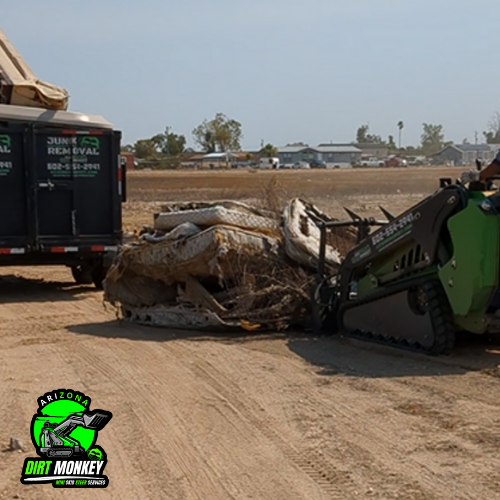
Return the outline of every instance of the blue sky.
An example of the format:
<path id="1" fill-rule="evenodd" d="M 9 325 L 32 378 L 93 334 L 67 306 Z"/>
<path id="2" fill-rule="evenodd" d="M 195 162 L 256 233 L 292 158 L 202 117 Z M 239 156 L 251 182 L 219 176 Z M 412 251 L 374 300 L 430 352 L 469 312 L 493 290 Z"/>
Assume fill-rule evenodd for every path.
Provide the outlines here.
<path id="1" fill-rule="evenodd" d="M 443 124 L 447 140 L 461 141 L 466 137 L 473 143 L 475 130 L 481 138 L 493 114 L 500 109 L 500 65 L 498 61 L 500 5 L 499 0 L 258 0 L 142 0 L 136 3 L 129 0 L 16 0 L 3 10 L 0 25 L 39 78 L 69 89 L 71 110 L 103 115 L 122 131 L 124 144 L 152 136 L 168 127 L 186 136 L 192 146 L 192 128 L 219 111 L 242 123 L 245 149 L 258 148 L 262 139 L 279 146 L 299 140 L 310 144 L 353 141 L 358 126 L 369 123 L 371 133 L 397 136 L 397 121 L 404 120 L 403 145 L 419 143 L 423 122 Z"/>

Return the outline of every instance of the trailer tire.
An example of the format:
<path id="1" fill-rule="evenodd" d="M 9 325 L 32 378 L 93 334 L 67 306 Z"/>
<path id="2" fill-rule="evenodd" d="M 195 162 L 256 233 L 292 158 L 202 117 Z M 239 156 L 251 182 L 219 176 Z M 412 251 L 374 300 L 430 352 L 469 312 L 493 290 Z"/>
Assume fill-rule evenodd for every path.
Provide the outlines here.
<path id="1" fill-rule="evenodd" d="M 92 281 L 97 289 L 102 290 L 103 288 L 103 282 L 106 276 L 109 269 L 109 268 L 102 263 L 100 263 L 92 269 L 91 273 Z"/>
<path id="2" fill-rule="evenodd" d="M 93 278 L 91 270 L 88 266 L 84 265 L 77 265 L 75 266 L 71 266 L 72 275 L 76 283 L 82 285 L 93 284 Z"/>

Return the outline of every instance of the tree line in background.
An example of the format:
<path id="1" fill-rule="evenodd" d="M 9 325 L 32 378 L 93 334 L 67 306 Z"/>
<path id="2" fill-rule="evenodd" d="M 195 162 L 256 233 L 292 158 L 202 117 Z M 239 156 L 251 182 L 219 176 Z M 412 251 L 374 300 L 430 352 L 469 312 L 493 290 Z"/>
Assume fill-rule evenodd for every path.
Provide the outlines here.
<path id="1" fill-rule="evenodd" d="M 443 126 L 438 124 L 422 123 L 423 130 L 420 137 L 421 141 L 419 146 L 409 146 L 401 147 L 402 134 L 404 127 L 404 122 L 400 120 L 397 124 L 398 132 L 398 144 L 396 144 L 393 135 L 389 135 L 387 140 L 383 140 L 380 135 L 370 134 L 368 125 L 362 125 L 357 129 L 356 138 L 356 142 L 361 144 L 366 143 L 379 144 L 388 148 L 390 152 L 415 156 L 422 155 L 427 156 L 439 151 L 449 144 L 454 143 L 451 141 L 445 141 Z"/>
<path id="2" fill-rule="evenodd" d="M 419 146 L 401 146 L 404 126 L 404 121 L 399 121 L 396 125 L 398 132 L 398 145 L 393 135 L 389 135 L 386 141 L 381 136 L 370 133 L 369 125 L 362 125 L 357 129 L 355 143 L 373 143 L 382 145 L 387 147 L 391 153 L 417 156 L 422 155 L 427 156 L 437 152 L 453 142 L 446 141 L 443 126 L 439 124 L 423 123 Z M 224 113 L 217 113 L 211 121 L 206 119 L 193 130 L 192 134 L 195 142 L 202 152 L 209 153 L 232 151 L 240 151 L 243 135 L 241 123 L 234 119 L 228 118 Z M 123 151 L 133 152 L 136 158 L 151 161 L 162 162 L 167 166 L 175 166 L 180 156 L 188 151 L 186 147 L 187 141 L 184 135 L 173 132 L 170 127 L 166 127 L 164 132 L 147 139 L 140 139 L 133 144 L 123 146 Z M 483 132 L 484 140 L 490 144 L 500 144 L 500 112 L 496 112 L 488 124 L 488 130 Z M 272 157 L 277 156 L 278 149 L 271 144 L 262 144 L 258 156 Z M 469 140 L 465 139 L 461 142 L 466 145 Z M 477 132 L 474 141 L 478 142 Z M 248 160 L 252 159 L 252 155 L 248 155 Z"/>
<path id="3" fill-rule="evenodd" d="M 196 143 L 204 153 L 210 153 L 232 151 L 237 151 L 241 149 L 241 141 L 243 136 L 241 123 L 236 120 L 228 118 L 222 113 L 217 113 L 213 119 L 209 120 L 206 119 L 191 132 Z M 137 141 L 132 145 L 125 145 L 122 150 L 133 152 L 136 158 L 152 161 L 156 160 L 175 159 L 187 151 L 186 147 L 187 141 L 184 135 L 173 132 L 170 127 L 166 127 L 164 132 L 147 139 L 141 139 Z"/>
<path id="4" fill-rule="evenodd" d="M 423 123 L 419 146 L 401 146 L 402 134 L 404 127 L 404 122 L 400 120 L 397 124 L 398 132 L 398 145 L 395 144 L 394 135 L 389 135 L 387 141 L 384 141 L 381 136 L 369 133 L 369 125 L 362 125 L 357 129 L 356 138 L 356 143 L 372 143 L 385 145 L 391 152 L 408 155 L 419 155 L 428 156 L 438 152 L 448 145 L 454 142 L 445 140 L 445 135 L 443 126 L 439 124 Z M 484 141 L 488 144 L 500 144 L 500 112 L 496 112 L 488 124 L 488 130 L 483 132 Z M 480 143 L 477 132 L 475 135 L 475 143 Z M 470 144 L 468 139 L 463 139 L 461 144 Z"/>

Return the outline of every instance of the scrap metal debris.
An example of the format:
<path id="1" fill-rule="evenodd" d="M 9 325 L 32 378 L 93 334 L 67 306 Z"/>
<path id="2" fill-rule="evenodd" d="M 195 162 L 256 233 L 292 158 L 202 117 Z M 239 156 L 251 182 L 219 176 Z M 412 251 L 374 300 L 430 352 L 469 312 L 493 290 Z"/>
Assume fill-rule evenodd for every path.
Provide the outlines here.
<path id="1" fill-rule="evenodd" d="M 289 202 L 281 214 L 258 209 L 242 203 L 231 201 L 208 203 L 184 203 L 168 205 L 154 217 L 154 227 L 144 232 L 138 240 L 124 245 L 117 257 L 104 282 L 105 300 L 119 307 L 124 318 L 142 324 L 176 328 L 198 329 L 239 328 L 250 331 L 273 328 L 282 329 L 302 323 L 308 314 L 311 290 L 317 265 L 320 233 L 316 222 L 333 220 L 309 203 L 297 198 Z M 332 271 L 338 266 L 348 249 L 355 245 L 355 232 L 340 228 L 326 247 L 326 264 Z"/>

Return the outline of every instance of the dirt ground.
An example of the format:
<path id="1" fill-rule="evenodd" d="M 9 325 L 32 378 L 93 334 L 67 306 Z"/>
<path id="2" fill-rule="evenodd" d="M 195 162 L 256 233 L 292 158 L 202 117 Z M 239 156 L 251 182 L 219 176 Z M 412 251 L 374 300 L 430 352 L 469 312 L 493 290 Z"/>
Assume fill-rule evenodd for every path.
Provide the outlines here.
<path id="1" fill-rule="evenodd" d="M 113 310 L 102 304 L 102 292 L 72 283 L 70 272 L 63 268 L 3 268 L 0 272 L 0 499 L 10 499 L 83 498 L 202 500 L 386 499 L 439 500 L 500 498 L 500 338 L 461 339 L 452 356 L 434 358 L 335 337 L 316 338 L 300 331 L 283 334 L 213 335 L 142 327 L 117 321 Z M 152 215 L 165 201 L 234 198 L 258 201 L 269 197 L 271 184 L 281 197 L 303 195 L 333 215 L 339 215 L 343 205 L 365 214 L 375 214 L 380 202 L 398 213 L 434 190 L 440 176 L 457 177 L 457 169 L 407 169 L 395 171 L 276 172 L 277 185 L 271 172 L 212 172 L 132 173 L 128 180 L 129 199 L 125 208 L 125 225 L 132 229 L 152 222 Z M 92 406 L 113 412 L 113 419 L 99 435 L 98 443 L 107 451 L 109 486 L 106 490 L 57 490 L 48 485 L 24 486 L 19 482 L 24 457 L 35 456 L 28 429 L 40 394 L 59 388 L 80 390 L 92 397 Z M 22 441 L 24 451 L 7 451 L 11 436 Z"/>

